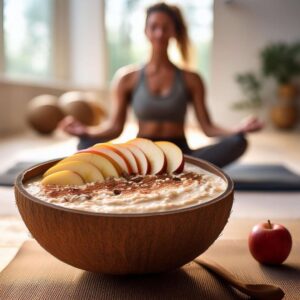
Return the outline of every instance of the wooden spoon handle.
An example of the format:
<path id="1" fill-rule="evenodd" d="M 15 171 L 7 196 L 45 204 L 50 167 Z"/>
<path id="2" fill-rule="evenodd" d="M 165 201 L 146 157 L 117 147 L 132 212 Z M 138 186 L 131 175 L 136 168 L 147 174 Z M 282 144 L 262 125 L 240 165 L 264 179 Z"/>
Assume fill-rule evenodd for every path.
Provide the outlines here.
<path id="1" fill-rule="evenodd" d="M 203 266 L 214 273 L 218 275 L 233 286 L 240 290 L 242 289 L 242 292 L 247 293 L 247 289 L 245 289 L 245 285 L 238 280 L 237 280 L 235 276 L 220 265 L 213 261 L 206 259 L 205 260 L 197 258 L 197 259 L 193 260 L 197 263 Z"/>
<path id="2" fill-rule="evenodd" d="M 238 290 L 248 295 L 257 299 L 282 299 L 285 293 L 278 287 L 270 285 L 266 285 L 256 284 L 248 285 L 244 283 L 239 280 L 231 273 L 223 267 L 215 262 L 207 259 L 202 259 L 197 258 L 197 259 L 193 260 L 198 264 L 204 267 L 219 276 Z"/>

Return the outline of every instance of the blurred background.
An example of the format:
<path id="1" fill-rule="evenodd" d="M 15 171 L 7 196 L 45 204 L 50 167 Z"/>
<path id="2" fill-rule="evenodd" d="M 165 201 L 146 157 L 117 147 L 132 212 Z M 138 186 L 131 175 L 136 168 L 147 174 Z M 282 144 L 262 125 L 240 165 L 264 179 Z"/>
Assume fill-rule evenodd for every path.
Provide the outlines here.
<path id="1" fill-rule="evenodd" d="M 148 46 L 144 36 L 144 27 L 145 7 L 154 2 L 150 0 L 91 0 L 87 1 L 73 0 L 22 0 L 1 0 L 0 4 L 1 8 L 0 43 L 0 134 L 5 135 L 23 131 L 28 127 L 26 120 L 26 107 L 32 98 L 41 94 L 49 94 L 59 96 L 67 90 L 81 90 L 96 91 L 104 104 L 109 106 L 108 90 L 115 71 L 120 67 L 130 63 L 141 64 L 147 60 Z M 278 68 L 287 68 L 286 72 L 291 73 L 289 82 L 296 82 L 298 74 L 288 69 L 290 61 L 294 57 L 284 57 L 289 49 L 271 51 L 264 59 L 262 53 L 272 46 L 293 47 L 300 41 L 299 21 L 300 3 L 296 0 L 281 1 L 277 0 L 214 0 L 191 1 L 176 0 L 171 2 L 178 5 L 182 8 L 189 26 L 189 31 L 192 42 L 190 68 L 199 72 L 206 83 L 208 105 L 214 119 L 228 125 L 234 124 L 246 115 L 257 114 L 266 121 L 267 126 L 274 126 L 272 119 L 272 108 L 278 104 L 278 86 L 282 83 L 277 80 Z M 281 126 L 296 129 L 300 120 L 289 111 L 287 118 L 294 124 Z M 263 74 L 266 63 L 271 64 L 269 74 Z M 170 52 L 175 62 L 178 57 L 172 46 Z M 188 121 L 193 125 L 193 114 Z M 299 107 L 299 101 L 295 101 L 294 105 Z"/>
<path id="2" fill-rule="evenodd" d="M 76 150 L 77 139 L 55 129 L 63 114 L 73 114 L 77 117 L 85 111 L 82 121 L 92 120 L 89 125 L 100 124 L 110 112 L 110 86 L 116 70 L 128 64 L 141 65 L 146 62 L 149 54 L 149 46 L 144 34 L 145 9 L 155 0 L 91 0 L 87 1 L 73 0 L 0 0 L 0 174 L 17 162 L 35 162 L 68 155 Z M 250 147 L 240 163 L 256 163 L 283 164 L 300 174 L 300 127 L 299 100 L 300 52 L 300 2 L 296 0 L 203 0 L 199 1 L 185 0 L 174 0 L 167 2 L 181 7 L 188 25 L 191 40 L 189 68 L 200 73 L 206 85 L 206 99 L 210 113 L 216 122 L 226 126 L 234 125 L 246 116 L 255 115 L 264 121 L 266 125 L 263 131 L 248 136 Z M 214 141 L 202 134 L 191 107 L 188 114 L 186 135 L 191 148 L 200 147 Z M 119 140 L 126 140 L 135 136 L 137 128 L 133 114 L 129 112 L 129 120 Z M 169 50 L 172 60 L 177 64 L 181 64 L 175 45 L 171 43 Z M 82 107 L 82 101 L 90 103 Z"/>

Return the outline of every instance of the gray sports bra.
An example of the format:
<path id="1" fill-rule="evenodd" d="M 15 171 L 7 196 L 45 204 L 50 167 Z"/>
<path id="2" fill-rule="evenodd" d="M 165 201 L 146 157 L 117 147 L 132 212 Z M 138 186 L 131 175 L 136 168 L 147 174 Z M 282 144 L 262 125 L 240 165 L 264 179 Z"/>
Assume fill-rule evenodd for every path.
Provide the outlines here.
<path id="1" fill-rule="evenodd" d="M 182 71 L 176 67 L 174 79 L 171 89 L 167 95 L 153 95 L 149 89 L 147 85 L 145 73 L 145 68 L 142 68 L 140 72 L 140 77 L 137 84 L 132 96 L 132 103 L 133 110 L 138 120 L 152 121 L 167 121 L 179 123 L 184 122 L 185 115 L 187 110 L 188 94 L 184 82 Z"/>

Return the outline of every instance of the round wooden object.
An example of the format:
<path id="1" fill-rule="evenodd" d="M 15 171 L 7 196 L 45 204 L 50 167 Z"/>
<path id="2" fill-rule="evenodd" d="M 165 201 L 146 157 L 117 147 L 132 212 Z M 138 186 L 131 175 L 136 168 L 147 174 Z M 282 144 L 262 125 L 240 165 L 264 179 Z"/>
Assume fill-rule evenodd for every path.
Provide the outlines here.
<path id="1" fill-rule="evenodd" d="M 295 86 L 291 84 L 281 84 L 278 88 L 278 95 L 280 99 L 284 99 L 289 100 L 294 99 L 297 93 L 297 91 L 296 86 Z"/>
<path id="2" fill-rule="evenodd" d="M 23 172 L 18 176 L 15 187 L 16 202 L 21 215 L 30 232 L 43 248 L 62 261 L 78 268 L 94 272 L 99 272 L 109 274 L 135 274 L 161 272 L 177 268 L 189 262 L 205 251 L 218 237 L 226 224 L 230 214 L 233 202 L 233 184 L 231 179 L 219 169 L 204 161 L 186 156 L 186 161 L 196 165 L 223 178 L 227 183 L 227 189 L 222 195 L 208 202 L 186 208 L 165 212 L 137 214 L 116 214 L 87 212 L 61 207 L 38 199 L 27 193 L 24 187 L 24 182 L 41 175 L 57 161 L 43 163 Z"/>
<path id="3" fill-rule="evenodd" d="M 298 117 L 296 105 L 287 103 L 283 105 L 279 104 L 273 107 L 271 111 L 271 118 L 275 126 L 281 129 L 290 129 L 294 127 L 297 123 Z"/>
<path id="4" fill-rule="evenodd" d="M 104 112 L 99 103 L 97 103 L 96 98 L 92 93 L 77 91 L 72 91 L 64 94 L 59 98 L 59 104 L 62 109 L 66 115 L 71 115 L 82 123 L 88 126 L 93 126 L 99 124 L 104 114 Z"/>
<path id="5" fill-rule="evenodd" d="M 40 133 L 45 134 L 49 134 L 53 132 L 56 128 L 59 122 L 63 119 L 64 115 L 58 105 L 58 98 L 54 96 L 50 95 L 41 95 L 34 98 L 28 103 L 27 112 L 27 120 L 31 127 Z"/>

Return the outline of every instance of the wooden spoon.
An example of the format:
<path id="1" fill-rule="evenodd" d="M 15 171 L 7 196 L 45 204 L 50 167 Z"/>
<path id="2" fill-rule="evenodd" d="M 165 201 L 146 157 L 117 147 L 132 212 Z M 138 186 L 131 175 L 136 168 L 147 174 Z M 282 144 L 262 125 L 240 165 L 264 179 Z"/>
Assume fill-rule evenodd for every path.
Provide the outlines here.
<path id="1" fill-rule="evenodd" d="M 237 279 L 236 277 L 224 268 L 213 261 L 206 259 L 200 259 L 198 258 L 193 261 L 209 270 L 223 279 L 238 290 L 256 299 L 273 300 L 278 300 L 283 298 L 285 294 L 282 289 L 276 286 L 264 284 L 246 284 Z"/>

